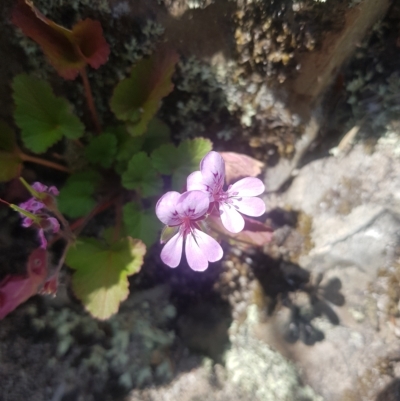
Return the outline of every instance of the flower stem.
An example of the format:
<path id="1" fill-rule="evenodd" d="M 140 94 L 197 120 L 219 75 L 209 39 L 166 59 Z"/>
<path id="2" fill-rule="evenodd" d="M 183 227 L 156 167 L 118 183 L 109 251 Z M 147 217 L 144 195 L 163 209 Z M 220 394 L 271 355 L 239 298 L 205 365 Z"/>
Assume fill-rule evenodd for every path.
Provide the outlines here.
<path id="1" fill-rule="evenodd" d="M 97 134 L 100 134 L 101 130 L 101 126 L 99 120 L 95 106 L 93 97 L 90 85 L 85 68 L 80 69 L 80 74 L 83 82 L 85 93 L 85 95 L 87 102 L 91 115 L 94 126 Z"/>
<path id="2" fill-rule="evenodd" d="M 0 202 L 6 204 L 8 206 L 10 206 L 10 203 L 0 198 Z"/>
<path id="3" fill-rule="evenodd" d="M 68 168 L 64 166 L 57 163 L 26 154 L 22 152 L 18 152 L 18 156 L 22 159 L 22 161 L 28 162 L 32 162 L 38 164 L 54 169 L 65 172 L 70 174 L 71 172 Z"/>

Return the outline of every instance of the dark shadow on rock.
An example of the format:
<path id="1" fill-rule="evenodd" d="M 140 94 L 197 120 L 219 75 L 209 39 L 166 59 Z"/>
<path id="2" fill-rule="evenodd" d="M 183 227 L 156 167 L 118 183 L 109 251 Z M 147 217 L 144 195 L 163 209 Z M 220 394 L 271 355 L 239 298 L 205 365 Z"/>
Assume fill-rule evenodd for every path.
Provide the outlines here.
<path id="1" fill-rule="evenodd" d="M 335 277 L 324 283 L 322 273 L 315 278 L 306 270 L 295 264 L 272 258 L 266 255 L 262 254 L 255 265 L 254 272 L 255 276 L 259 281 L 265 295 L 265 311 L 267 315 L 271 315 L 279 308 L 285 307 L 290 310 L 289 319 L 284 327 L 283 338 L 290 343 L 301 341 L 305 344 L 311 346 L 325 338 L 324 333 L 313 325 L 313 319 L 324 316 L 332 325 L 337 325 L 341 322 L 332 305 L 343 306 L 345 300 L 341 291 L 341 281 Z"/>
<path id="2" fill-rule="evenodd" d="M 396 378 L 383 389 L 377 396 L 376 401 L 399 401 L 400 399 L 400 378 Z"/>
<path id="3" fill-rule="evenodd" d="M 172 269 L 162 263 L 159 256 L 161 247 L 157 245 L 152 248 L 146 258 L 146 268 L 142 269 L 140 273 L 131 279 L 131 288 L 148 289 L 158 284 L 168 283 L 171 290 L 170 301 L 176 309 L 176 315 L 171 328 L 177 333 L 177 354 L 181 353 L 182 347 L 187 348 L 197 354 L 205 355 L 211 358 L 217 363 L 221 363 L 223 354 L 230 345 L 228 330 L 232 320 L 232 312 L 230 304 L 222 298 L 221 294 L 213 289 L 222 271 L 221 263 L 214 263 L 206 270 L 200 273 L 192 270 L 188 265 L 183 255 L 181 263 L 177 268 Z M 194 367 L 190 364 L 189 370 Z M 181 361 L 184 366 L 186 361 Z M 178 355 L 177 360 L 181 359 Z"/>

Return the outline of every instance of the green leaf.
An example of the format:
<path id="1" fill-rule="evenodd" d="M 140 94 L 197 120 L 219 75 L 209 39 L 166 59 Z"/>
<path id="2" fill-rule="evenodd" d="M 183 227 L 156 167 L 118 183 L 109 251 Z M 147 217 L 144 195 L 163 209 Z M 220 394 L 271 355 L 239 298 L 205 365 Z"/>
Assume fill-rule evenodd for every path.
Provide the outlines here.
<path id="1" fill-rule="evenodd" d="M 142 196 L 145 197 L 156 195 L 160 193 L 163 183 L 161 178 L 153 167 L 150 159 L 145 152 L 140 152 L 132 157 L 128 164 L 127 169 L 122 175 L 122 184 L 125 188 L 139 191 Z"/>
<path id="2" fill-rule="evenodd" d="M 20 172 L 22 166 L 22 162 L 20 158 L 16 155 L 11 153 L 4 152 L 0 150 L 0 182 L 6 182 L 18 176 Z"/>
<path id="3" fill-rule="evenodd" d="M 164 143 L 169 142 L 170 138 L 170 132 L 169 127 L 160 120 L 155 118 L 149 123 L 147 131 L 145 134 L 139 137 L 132 137 L 128 134 L 126 134 L 125 138 L 120 137 L 119 151 L 116 157 L 118 161 L 128 161 L 137 153 L 142 150 L 149 153 Z"/>
<path id="4" fill-rule="evenodd" d="M 88 161 L 94 164 L 98 164 L 105 168 L 109 168 L 112 164 L 114 160 L 117 150 L 117 138 L 113 134 L 109 133 L 104 133 L 100 135 L 93 138 L 88 145 L 86 149 L 86 157 Z"/>
<path id="5" fill-rule="evenodd" d="M 120 303 L 126 299 L 129 293 L 129 287 L 128 276 L 137 273 L 140 269 L 143 263 L 143 258 L 146 252 L 146 246 L 139 240 L 135 240 L 129 237 L 110 244 L 105 241 L 100 241 L 90 238 L 79 238 L 75 246 L 70 249 L 67 255 L 66 260 L 67 265 L 76 270 L 73 276 L 72 283 L 72 287 L 75 294 L 82 302 L 86 310 L 93 316 L 102 320 L 107 319 L 118 311 Z"/>
<path id="6" fill-rule="evenodd" d="M 60 140 L 64 136 L 70 139 L 76 139 L 82 136 L 84 132 L 84 126 L 76 116 L 72 114 L 70 105 L 66 100 L 55 96 L 49 84 L 34 77 L 29 76 L 24 73 L 15 77 L 12 84 L 13 90 L 13 96 L 16 106 L 14 117 L 17 124 L 21 130 L 22 139 L 26 147 L 36 153 L 43 153 L 51 146 Z"/>
<path id="7" fill-rule="evenodd" d="M 62 188 L 58 197 L 58 207 L 61 213 L 68 215 L 71 218 L 78 218 L 87 215 L 95 207 L 96 203 L 92 196 L 102 177 L 97 172 L 90 170 L 82 172 L 76 173 L 69 177 L 64 187 Z"/>
<path id="8" fill-rule="evenodd" d="M 0 120 L 0 150 L 6 151 L 9 152 L 13 152 L 16 148 L 16 141 L 15 134 L 13 130 L 7 123 L 2 120 Z"/>
<path id="9" fill-rule="evenodd" d="M 148 126 L 147 131 L 144 136 L 145 139 L 143 144 L 142 149 L 148 153 L 150 153 L 157 148 L 162 145 L 170 142 L 170 131 L 169 127 L 158 118 L 153 118 L 150 122 Z"/>
<path id="10" fill-rule="evenodd" d="M 149 247 L 156 242 L 161 227 L 160 223 L 155 214 L 154 209 L 142 210 L 141 209 L 138 204 L 132 202 L 126 204 L 123 208 L 123 219 L 127 232 L 131 237 L 141 239 L 147 247 Z"/>
<path id="11" fill-rule="evenodd" d="M 10 180 L 18 176 L 22 167 L 22 161 L 16 152 L 17 149 L 14 131 L 13 131 L 9 125 L 4 122 L 0 120 L 0 182 L 5 182 Z"/>
<path id="12" fill-rule="evenodd" d="M 148 59 L 144 59 L 138 62 L 133 68 L 130 77 L 123 80 L 116 86 L 110 104 L 112 110 L 118 119 L 126 122 L 128 132 L 133 136 L 140 136 L 146 132 L 148 124 L 157 112 L 159 108 L 161 99 L 166 96 L 172 91 L 173 87 L 171 80 L 178 58 L 176 53 L 172 52 L 166 55 L 159 53 L 154 54 Z"/>
<path id="13" fill-rule="evenodd" d="M 196 138 L 191 140 L 189 139 L 182 141 L 178 147 L 168 144 L 160 146 L 159 148 L 152 152 L 151 157 L 153 165 L 157 171 L 164 175 L 172 175 L 172 187 L 180 190 L 185 183 L 187 176 L 194 171 L 199 170 L 199 165 L 201 160 L 208 152 L 212 150 L 212 144 L 210 140 L 203 138 Z"/>

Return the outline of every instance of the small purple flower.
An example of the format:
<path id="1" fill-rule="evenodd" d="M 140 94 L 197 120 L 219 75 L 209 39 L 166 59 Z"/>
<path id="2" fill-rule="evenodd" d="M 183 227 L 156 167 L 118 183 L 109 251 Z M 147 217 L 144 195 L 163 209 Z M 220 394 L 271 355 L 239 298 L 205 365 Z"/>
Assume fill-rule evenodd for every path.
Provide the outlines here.
<path id="1" fill-rule="evenodd" d="M 47 206 L 37 198 L 33 197 L 19 205 L 20 208 L 25 210 L 30 213 L 35 215 L 30 217 L 26 216 L 21 213 L 20 214 L 23 219 L 22 224 L 23 227 L 35 226 L 38 230 L 38 234 L 41 244 L 41 248 L 46 249 L 47 245 L 47 240 L 44 233 L 56 233 L 60 230 L 60 225 L 57 219 L 49 216 L 46 212 Z M 53 186 L 49 187 L 36 181 L 31 187 L 36 191 L 40 193 L 47 193 L 47 194 L 56 196 L 60 193 L 57 188 Z"/>
<path id="2" fill-rule="evenodd" d="M 215 262 L 221 259 L 223 255 L 223 250 L 217 241 L 200 230 L 197 222 L 205 216 L 209 207 L 209 196 L 203 192 L 195 190 L 181 194 L 173 191 L 167 193 L 161 197 L 156 206 L 156 215 L 163 223 L 169 226 L 178 228 L 178 233 L 173 236 L 165 245 L 161 253 L 161 258 L 164 263 L 171 267 L 176 267 L 180 264 L 184 240 L 186 258 L 189 265 L 193 270 L 200 271 L 206 270 L 208 266 L 208 262 Z"/>
<path id="3" fill-rule="evenodd" d="M 38 192 L 41 193 L 45 192 L 55 196 L 57 196 L 59 195 L 59 191 L 58 190 L 55 186 L 51 186 L 49 187 L 39 182 L 36 182 L 32 184 L 32 188 Z"/>
<path id="4" fill-rule="evenodd" d="M 261 216 L 265 211 L 265 204 L 263 200 L 256 197 L 264 192 L 265 187 L 260 179 L 252 177 L 247 177 L 238 181 L 228 187 L 227 191 L 223 190 L 225 178 L 225 164 L 223 159 L 217 152 L 211 151 L 202 159 L 200 166 L 200 171 L 193 172 L 187 179 L 187 191 L 198 190 L 203 191 L 209 194 L 210 204 L 214 204 L 219 211 L 222 223 L 227 230 L 233 233 L 237 233 L 243 230 L 245 222 L 241 214 L 252 216 Z"/>
<path id="5" fill-rule="evenodd" d="M 39 212 L 45 207 L 43 203 L 38 201 L 36 198 L 33 197 L 22 203 L 18 206 L 27 211 L 35 214 Z"/>

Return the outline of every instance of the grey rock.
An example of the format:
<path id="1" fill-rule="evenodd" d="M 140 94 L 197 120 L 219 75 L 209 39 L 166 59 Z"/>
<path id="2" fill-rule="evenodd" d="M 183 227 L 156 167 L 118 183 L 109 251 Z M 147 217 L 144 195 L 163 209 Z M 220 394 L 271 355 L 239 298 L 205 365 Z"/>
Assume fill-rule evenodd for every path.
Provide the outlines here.
<path id="1" fill-rule="evenodd" d="M 397 259 L 400 229 L 400 162 L 395 147 L 382 140 L 371 154 L 361 145 L 355 146 L 348 154 L 338 158 L 328 157 L 314 161 L 300 169 L 291 186 L 280 201 L 290 208 L 301 211 L 312 217 L 313 225 L 311 235 L 314 248 L 299 258 L 299 265 L 314 274 L 324 273 L 324 280 L 338 278 L 342 284 L 342 290 L 346 303 L 342 308 L 332 306 L 341 321 L 338 325 L 333 325 L 322 318 L 315 320 L 315 326 L 325 333 L 325 340 L 309 347 L 299 343 L 282 345 L 280 338 L 286 318 L 283 313 L 276 315 L 273 320 L 260 328 L 260 338 L 278 347 L 282 353 L 290 357 L 302 373 L 302 379 L 327 401 L 349 400 L 354 401 L 375 401 L 379 393 L 386 394 L 390 381 L 398 379 L 398 370 L 392 357 L 398 347 L 397 328 L 398 299 L 391 294 L 399 290 L 398 275 L 400 271 Z"/>

